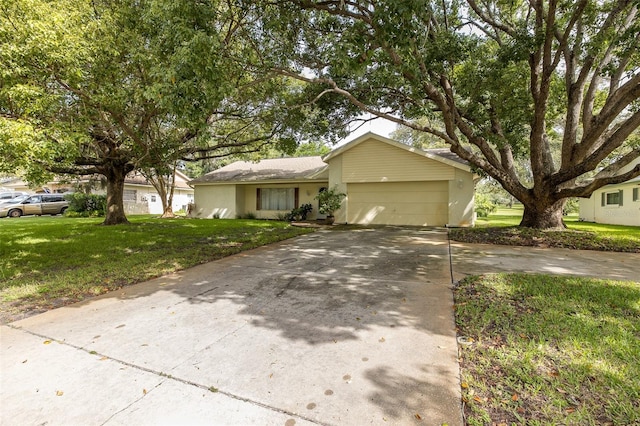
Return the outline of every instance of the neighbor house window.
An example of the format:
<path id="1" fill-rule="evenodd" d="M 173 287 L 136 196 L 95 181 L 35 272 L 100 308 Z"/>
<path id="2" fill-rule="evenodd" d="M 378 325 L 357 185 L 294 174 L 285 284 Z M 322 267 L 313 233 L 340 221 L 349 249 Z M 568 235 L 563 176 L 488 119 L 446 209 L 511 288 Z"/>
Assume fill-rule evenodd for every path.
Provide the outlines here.
<path id="1" fill-rule="evenodd" d="M 123 201 L 132 202 L 136 202 L 137 200 L 137 191 L 135 190 L 124 190 L 123 193 Z"/>
<path id="2" fill-rule="evenodd" d="M 615 192 L 608 192 L 602 193 L 601 206 L 623 206 L 623 192 L 624 191 L 620 190 Z"/>
<path id="3" fill-rule="evenodd" d="M 256 210 L 270 210 L 289 211 L 298 206 L 298 188 L 258 188 L 256 194 Z"/>
<path id="4" fill-rule="evenodd" d="M 633 188 L 633 201 L 640 201 L 640 188 Z"/>
<path id="5" fill-rule="evenodd" d="M 156 201 L 156 197 L 155 195 L 151 195 L 151 202 L 155 203 Z"/>

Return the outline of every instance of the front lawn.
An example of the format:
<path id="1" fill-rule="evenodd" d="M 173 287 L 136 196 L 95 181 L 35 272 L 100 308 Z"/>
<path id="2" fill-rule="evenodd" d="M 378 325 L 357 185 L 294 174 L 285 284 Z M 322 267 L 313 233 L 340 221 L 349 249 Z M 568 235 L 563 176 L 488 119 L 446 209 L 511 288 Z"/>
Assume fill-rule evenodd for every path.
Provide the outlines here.
<path id="1" fill-rule="evenodd" d="M 159 219 L 148 216 L 131 216 L 131 225 L 101 226 L 102 219 L 54 217 L 27 217 L 16 219 L 0 219 L 0 324 L 19 317 L 26 312 L 35 313 L 100 294 L 155 277 L 311 231 L 310 229 L 293 227 L 286 223 L 274 221 L 236 220 Z"/>
<path id="2" fill-rule="evenodd" d="M 518 424 L 541 425 L 573 424 L 623 425 L 638 424 L 640 417 L 640 285 L 636 283 L 541 275 L 499 274 L 468 278 L 462 281 L 455 290 L 456 323 L 461 342 L 460 351 L 462 390 L 466 423 L 470 425 L 505 425 Z"/>
<path id="3" fill-rule="evenodd" d="M 523 212 L 521 207 L 515 207 L 511 209 L 499 209 L 495 214 L 491 214 L 486 218 L 479 218 L 474 228 L 451 229 L 450 234 L 450 239 L 462 242 L 547 247 L 551 247 L 640 253 L 640 227 L 599 224 L 587 222 L 580 222 L 576 216 L 567 216 L 564 221 L 568 228 L 564 230 L 540 230 L 518 227 Z"/>

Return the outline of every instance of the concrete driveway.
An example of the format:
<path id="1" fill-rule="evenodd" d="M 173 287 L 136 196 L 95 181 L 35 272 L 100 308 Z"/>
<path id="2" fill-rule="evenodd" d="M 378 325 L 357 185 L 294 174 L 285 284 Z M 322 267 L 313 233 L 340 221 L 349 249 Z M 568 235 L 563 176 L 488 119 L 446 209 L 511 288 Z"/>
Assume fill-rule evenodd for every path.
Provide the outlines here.
<path id="1" fill-rule="evenodd" d="M 445 231 L 393 228 L 369 230 L 319 232 L 200 266 L 174 275 L 143 283 L 78 304 L 41 314 L 1 327 L 0 421 L 4 425 L 50 424 L 237 424 L 284 425 L 327 424 L 345 425 L 386 424 L 461 425 L 458 363 L 453 318 L 449 250 Z"/>

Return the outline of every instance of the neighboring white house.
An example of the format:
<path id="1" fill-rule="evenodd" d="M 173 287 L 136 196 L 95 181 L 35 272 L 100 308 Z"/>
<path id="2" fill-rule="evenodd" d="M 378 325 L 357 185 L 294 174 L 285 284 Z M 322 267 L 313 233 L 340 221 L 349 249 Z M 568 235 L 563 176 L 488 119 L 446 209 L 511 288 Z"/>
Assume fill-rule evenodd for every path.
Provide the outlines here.
<path id="1" fill-rule="evenodd" d="M 195 189 L 195 206 L 191 213 L 193 217 L 210 218 L 214 217 L 231 218 L 250 214 L 260 218 L 272 219 L 302 204 L 311 203 L 314 208 L 308 219 L 317 219 L 318 202 L 314 198 L 322 190 L 335 187 L 347 195 L 341 208 L 335 212 L 335 220 L 339 223 L 429 226 L 472 226 L 474 222 L 474 176 L 467 163 L 446 149 L 420 150 L 372 133 L 368 133 L 336 149 L 324 157 L 312 157 L 269 159 L 258 162 L 236 162 L 189 182 Z"/>
<path id="2" fill-rule="evenodd" d="M 124 186 L 124 207 L 127 214 L 163 214 L 162 203 L 156 189 L 141 175 L 135 172 L 127 175 Z M 18 178 L 3 181 L 2 186 L 15 191 L 64 193 L 73 191 L 75 186 L 82 184 L 87 185 L 90 181 L 85 178 L 73 181 L 55 180 L 39 187 L 31 188 L 26 182 Z M 194 189 L 188 185 L 189 177 L 177 170 L 173 202 L 173 208 L 174 212 L 182 210 L 186 211 L 189 204 L 193 203 L 194 197 Z M 100 186 L 99 180 L 91 184 L 91 192 L 97 194 L 105 194 L 106 189 Z"/>
<path id="3" fill-rule="evenodd" d="M 579 214 L 580 220 L 597 223 L 623 225 L 636 226 L 640 226 L 640 176 L 620 184 L 610 185 L 605 186 L 594 192 L 589 199 L 579 199 Z M 621 169 L 620 173 L 626 172 L 632 169 L 635 165 L 640 164 L 640 157 L 636 161 Z"/>

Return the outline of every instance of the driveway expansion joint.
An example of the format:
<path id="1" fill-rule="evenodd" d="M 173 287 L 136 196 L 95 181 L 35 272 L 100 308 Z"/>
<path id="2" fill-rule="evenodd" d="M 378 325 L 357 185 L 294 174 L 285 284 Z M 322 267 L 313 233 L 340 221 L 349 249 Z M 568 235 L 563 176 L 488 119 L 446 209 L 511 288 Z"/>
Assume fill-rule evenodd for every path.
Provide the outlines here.
<path id="1" fill-rule="evenodd" d="M 162 379 L 153 389 L 157 388 L 165 382 L 169 380 L 201 389 L 256 406 L 303 420 L 316 425 L 325 426 L 332 426 L 331 424 L 319 421 L 299 414 L 248 398 L 228 392 L 189 380 L 176 377 L 166 373 L 108 356 L 65 341 L 31 331 L 8 323 L 7 327 L 53 342 L 61 344 L 86 353 L 92 356 L 97 356 L 104 359 L 118 363 L 122 365 L 160 377 Z M 118 414 L 128 409 L 149 395 L 152 391 L 149 391 L 112 415 L 101 424 L 105 425 Z M 246 323 L 222 337 L 218 341 L 244 327 Z"/>

